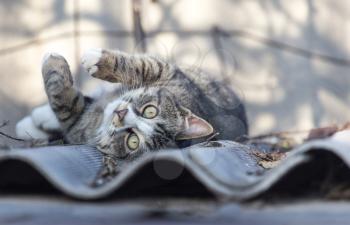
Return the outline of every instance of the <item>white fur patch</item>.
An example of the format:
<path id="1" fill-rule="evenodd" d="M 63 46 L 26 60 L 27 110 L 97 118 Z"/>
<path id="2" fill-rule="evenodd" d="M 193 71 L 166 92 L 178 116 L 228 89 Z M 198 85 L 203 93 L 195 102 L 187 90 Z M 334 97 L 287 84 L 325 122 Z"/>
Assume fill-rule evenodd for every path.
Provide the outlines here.
<path id="1" fill-rule="evenodd" d="M 135 114 L 130 106 L 128 108 L 128 112 L 125 117 L 124 120 L 126 125 L 136 126 L 139 130 L 145 134 L 151 134 L 153 131 L 153 127 L 145 122 L 144 120 L 140 118 Z"/>
<path id="2" fill-rule="evenodd" d="M 122 100 L 118 99 L 108 104 L 104 110 L 103 122 L 101 124 L 98 131 L 99 133 L 103 133 L 106 129 L 106 127 L 109 127 L 111 122 L 111 117 L 115 109 L 120 105 L 121 101 Z"/>
<path id="3" fill-rule="evenodd" d="M 40 139 L 47 139 L 49 138 L 48 134 L 38 129 L 35 125 L 31 117 L 29 115 L 21 120 L 16 124 L 16 133 L 17 137 L 18 137 L 25 140 Z"/>
<path id="4" fill-rule="evenodd" d="M 110 118 L 110 117 L 114 112 L 114 111 L 117 107 L 123 103 L 125 102 L 119 99 L 116 100 L 108 104 L 104 111 L 104 119 L 106 119 Z"/>
<path id="5" fill-rule="evenodd" d="M 60 126 L 59 122 L 51 108 L 49 104 L 45 104 L 45 105 L 38 107 L 33 110 L 31 114 L 31 117 L 35 126 L 42 128 L 42 129 L 47 131 L 60 130 Z"/>
<path id="6" fill-rule="evenodd" d="M 98 67 L 96 65 L 100 60 L 102 56 L 102 49 L 98 48 L 96 49 L 91 49 L 84 53 L 81 59 L 82 66 L 87 70 L 90 75 L 94 74 L 95 73 L 98 71 Z"/>

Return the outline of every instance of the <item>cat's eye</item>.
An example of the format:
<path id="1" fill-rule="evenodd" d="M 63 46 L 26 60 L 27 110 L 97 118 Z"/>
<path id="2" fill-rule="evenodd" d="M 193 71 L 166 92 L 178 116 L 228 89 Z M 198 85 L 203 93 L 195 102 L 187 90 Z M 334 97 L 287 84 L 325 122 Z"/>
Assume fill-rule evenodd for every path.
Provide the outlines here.
<path id="1" fill-rule="evenodd" d="M 133 151 L 137 149 L 139 146 L 139 141 L 140 143 L 138 136 L 134 133 L 130 133 L 127 138 L 126 143 L 128 148 Z"/>
<path id="2" fill-rule="evenodd" d="M 155 106 L 151 105 L 147 106 L 146 106 L 143 111 L 142 115 L 144 118 L 151 119 L 157 116 L 158 114 L 158 110 Z"/>

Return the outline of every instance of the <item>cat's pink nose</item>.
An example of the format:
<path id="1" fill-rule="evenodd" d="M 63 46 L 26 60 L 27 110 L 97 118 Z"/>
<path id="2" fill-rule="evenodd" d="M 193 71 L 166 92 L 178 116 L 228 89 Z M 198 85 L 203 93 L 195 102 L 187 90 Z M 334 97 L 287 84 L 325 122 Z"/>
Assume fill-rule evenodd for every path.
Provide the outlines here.
<path id="1" fill-rule="evenodd" d="M 120 121 L 122 121 L 127 113 L 128 111 L 128 109 L 123 109 L 121 110 L 117 110 L 116 112 L 118 116 Z"/>

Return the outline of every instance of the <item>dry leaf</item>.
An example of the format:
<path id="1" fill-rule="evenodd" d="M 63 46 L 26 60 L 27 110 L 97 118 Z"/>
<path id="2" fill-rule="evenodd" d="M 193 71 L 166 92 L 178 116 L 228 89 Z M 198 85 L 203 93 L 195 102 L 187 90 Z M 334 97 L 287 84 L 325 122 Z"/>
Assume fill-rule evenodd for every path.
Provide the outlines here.
<path id="1" fill-rule="evenodd" d="M 264 168 L 267 169 L 269 169 L 273 168 L 278 165 L 283 158 L 285 158 L 286 154 L 286 153 L 279 152 L 265 153 L 257 151 L 253 151 L 253 155 L 257 157 L 258 159 L 258 164 Z"/>
<path id="2" fill-rule="evenodd" d="M 308 141 L 316 139 L 322 139 L 327 138 L 331 136 L 339 130 L 337 126 L 333 125 L 333 126 L 324 127 L 320 128 L 317 128 L 310 130 L 309 134 L 306 140 L 304 141 Z"/>
<path id="3" fill-rule="evenodd" d="M 275 167 L 280 164 L 281 161 L 280 160 L 278 161 L 260 161 L 257 163 L 265 169 L 270 169 Z"/>

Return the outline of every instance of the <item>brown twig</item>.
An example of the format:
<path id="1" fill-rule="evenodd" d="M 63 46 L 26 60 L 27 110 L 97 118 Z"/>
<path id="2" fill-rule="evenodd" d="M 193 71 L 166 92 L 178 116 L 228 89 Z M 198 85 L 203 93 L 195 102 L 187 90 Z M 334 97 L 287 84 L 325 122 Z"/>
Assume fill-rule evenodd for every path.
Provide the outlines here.
<path id="1" fill-rule="evenodd" d="M 216 53 L 221 64 L 220 68 L 221 72 L 221 76 L 225 77 L 224 78 L 225 83 L 231 84 L 231 79 L 226 75 L 228 75 L 228 71 L 227 60 L 225 57 L 224 53 L 222 52 L 224 48 L 221 41 L 221 34 L 219 29 L 217 28 L 219 27 L 214 27 L 211 32 L 211 34 L 212 38 Z"/>
<path id="2" fill-rule="evenodd" d="M 25 141 L 25 140 L 14 137 L 11 136 L 5 133 L 0 131 L 0 135 L 1 135 L 7 138 L 18 141 Z M 3 121 L 1 125 L 0 124 L 0 128 L 2 128 L 8 125 L 9 123 L 9 121 Z"/>
<path id="3" fill-rule="evenodd" d="M 25 140 L 19 138 L 13 137 L 7 134 L 0 131 L 0 135 L 4 136 L 5 137 L 13 140 L 20 141 L 24 142 Z"/>
<path id="4" fill-rule="evenodd" d="M 144 54 L 147 50 L 146 42 L 146 35 L 144 30 L 142 26 L 141 15 L 141 9 L 142 5 L 141 4 L 141 0 L 133 0 L 132 3 L 133 20 L 133 24 L 135 43 L 137 47 L 140 43 L 141 49 L 141 50 Z"/>
<path id="5" fill-rule="evenodd" d="M 296 134 L 305 133 L 309 133 L 312 129 L 309 130 L 289 131 L 272 132 L 267 134 L 258 135 L 249 137 L 247 138 L 252 139 L 262 139 L 270 137 L 280 137 L 284 135 Z"/>
<path id="6" fill-rule="evenodd" d="M 211 136 L 207 138 L 206 142 L 209 142 L 214 138 L 220 134 L 221 133 L 217 132 L 211 135 Z"/>
<path id="7" fill-rule="evenodd" d="M 73 30 L 74 50 L 74 57 L 76 65 L 79 65 L 80 61 L 81 42 L 80 37 L 81 36 L 80 31 L 80 16 L 81 18 L 80 11 L 80 1 L 78 0 L 74 0 L 73 3 L 73 8 L 74 12 L 73 17 Z M 78 87 L 81 87 L 82 83 L 82 80 L 81 67 L 78 67 L 78 69 L 76 79 L 76 83 Z"/>
<path id="8" fill-rule="evenodd" d="M 9 123 L 8 119 L 7 121 L 3 121 L 1 125 L 0 124 L 0 128 L 2 128 L 8 125 Z"/>

